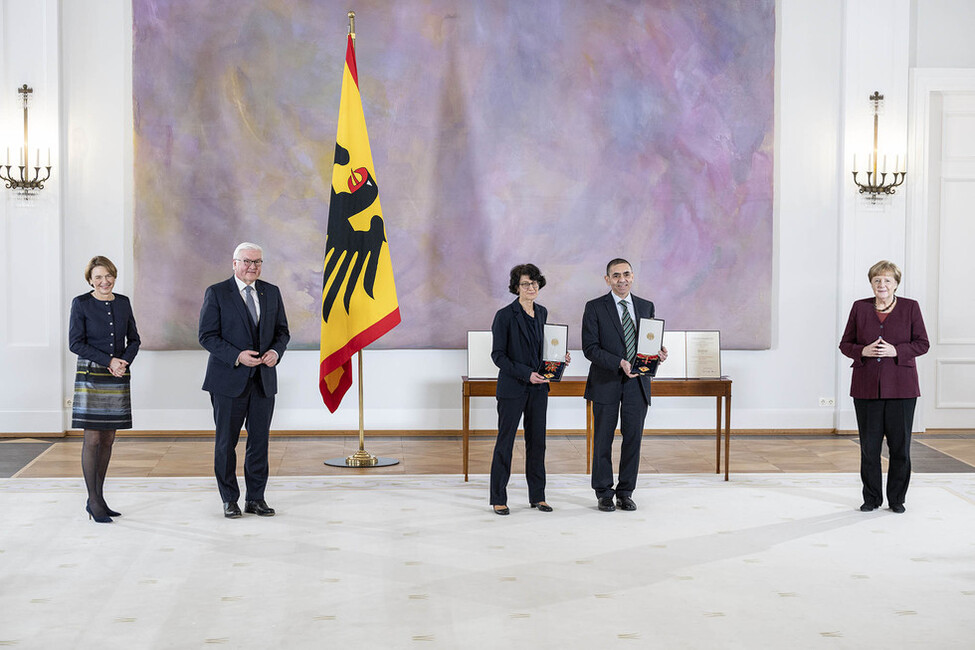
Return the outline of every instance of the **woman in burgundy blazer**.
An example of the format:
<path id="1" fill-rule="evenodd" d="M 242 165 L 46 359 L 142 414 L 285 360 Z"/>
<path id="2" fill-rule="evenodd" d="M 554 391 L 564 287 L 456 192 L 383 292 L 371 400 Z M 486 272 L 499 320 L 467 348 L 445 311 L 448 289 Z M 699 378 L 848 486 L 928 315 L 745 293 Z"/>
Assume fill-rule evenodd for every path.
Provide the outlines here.
<path id="1" fill-rule="evenodd" d="M 853 359 L 851 393 L 856 411 L 861 449 L 861 474 L 864 502 L 859 509 L 867 513 L 878 508 L 883 504 L 881 451 L 883 440 L 886 436 L 889 453 L 889 463 L 886 493 L 889 508 L 896 513 L 905 512 L 904 503 L 910 477 L 910 442 L 916 399 L 920 394 L 915 359 L 929 350 L 929 343 L 918 302 L 894 295 L 902 277 L 899 268 L 891 262 L 882 260 L 871 267 L 868 274 L 874 296 L 854 302 L 839 348 L 843 354 Z"/>

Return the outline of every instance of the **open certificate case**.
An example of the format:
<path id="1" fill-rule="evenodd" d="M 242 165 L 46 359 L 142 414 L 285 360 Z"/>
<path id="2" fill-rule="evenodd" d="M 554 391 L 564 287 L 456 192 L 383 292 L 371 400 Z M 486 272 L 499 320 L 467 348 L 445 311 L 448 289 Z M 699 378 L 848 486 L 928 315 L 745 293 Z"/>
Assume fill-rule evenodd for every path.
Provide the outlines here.
<path id="1" fill-rule="evenodd" d="M 567 351 L 568 326 L 561 324 L 544 324 L 543 354 L 541 367 L 537 372 L 552 383 L 560 381 L 566 366 L 565 359 Z"/>
<path id="2" fill-rule="evenodd" d="M 648 319 L 640 318 L 637 336 L 637 343 L 636 358 L 632 368 L 632 372 L 639 375 L 655 376 L 659 363 L 659 355 L 663 339 L 664 329 L 664 319 Z"/>

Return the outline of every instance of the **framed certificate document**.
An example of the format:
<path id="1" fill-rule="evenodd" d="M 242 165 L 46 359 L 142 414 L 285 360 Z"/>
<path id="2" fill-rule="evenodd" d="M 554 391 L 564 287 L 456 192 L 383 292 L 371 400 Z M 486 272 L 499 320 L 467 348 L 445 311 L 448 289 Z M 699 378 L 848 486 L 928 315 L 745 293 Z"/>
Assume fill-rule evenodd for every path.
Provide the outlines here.
<path id="1" fill-rule="evenodd" d="M 664 319 L 645 319 L 641 318 L 638 325 L 636 358 L 632 369 L 633 373 L 641 375 L 655 376 L 659 362 L 659 356 L 664 334 Z"/>
<path id="2" fill-rule="evenodd" d="M 687 378 L 719 378 L 721 374 L 720 351 L 720 331 L 687 331 L 685 335 L 686 339 L 686 358 Z"/>
<path id="3" fill-rule="evenodd" d="M 541 366 L 537 372 L 551 382 L 557 382 L 561 380 L 566 365 L 565 360 L 567 350 L 568 326 L 563 324 L 544 324 L 543 356 Z"/>

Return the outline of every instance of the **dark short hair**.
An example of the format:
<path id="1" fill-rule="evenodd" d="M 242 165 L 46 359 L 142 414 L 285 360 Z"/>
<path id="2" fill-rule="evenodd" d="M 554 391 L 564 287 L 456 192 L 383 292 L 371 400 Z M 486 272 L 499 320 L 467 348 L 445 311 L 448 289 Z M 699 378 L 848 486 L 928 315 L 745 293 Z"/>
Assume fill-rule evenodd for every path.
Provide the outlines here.
<path id="1" fill-rule="evenodd" d="M 545 277 L 541 273 L 538 267 L 529 263 L 517 265 L 511 269 L 509 280 L 509 291 L 513 294 L 518 295 L 518 290 L 521 279 L 523 275 L 538 283 L 539 290 L 544 287 L 546 283 Z"/>
<path id="2" fill-rule="evenodd" d="M 608 278 L 610 271 L 610 267 L 620 264 L 627 264 L 632 269 L 632 265 L 626 260 L 622 258 L 615 258 L 608 263 L 606 267 L 606 275 Z"/>
<path id="3" fill-rule="evenodd" d="M 104 266 L 106 269 L 112 277 L 117 278 L 117 268 L 106 256 L 95 256 L 86 264 L 84 275 L 87 284 L 91 284 L 91 274 L 93 269 L 98 266 Z"/>
<path id="4" fill-rule="evenodd" d="M 886 260 L 882 260 L 871 266 L 868 272 L 868 279 L 872 284 L 872 280 L 877 276 L 887 274 L 892 275 L 898 285 L 900 284 L 902 275 L 900 270 L 895 263 Z"/>

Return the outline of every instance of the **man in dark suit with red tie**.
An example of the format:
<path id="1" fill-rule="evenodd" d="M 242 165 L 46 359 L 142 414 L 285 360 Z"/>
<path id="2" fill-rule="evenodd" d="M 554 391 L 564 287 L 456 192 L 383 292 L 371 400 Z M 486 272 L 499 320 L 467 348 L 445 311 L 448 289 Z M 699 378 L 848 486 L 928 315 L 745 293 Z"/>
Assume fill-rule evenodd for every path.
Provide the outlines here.
<path id="1" fill-rule="evenodd" d="M 234 277 L 207 288 L 199 319 L 199 342 L 210 353 L 203 389 L 210 392 L 215 424 L 214 470 L 227 519 L 243 516 L 237 503 L 240 493 L 236 473 L 236 448 L 241 428 L 246 422 L 247 438 L 244 467 L 246 491 L 244 512 L 270 517 L 276 512 L 266 504 L 264 493 L 268 475 L 268 445 L 270 424 L 277 390 L 276 369 L 291 337 L 279 288 L 259 279 L 263 263 L 261 246 L 245 242 L 238 246 L 233 255 Z"/>
<path id="2" fill-rule="evenodd" d="M 650 402 L 650 379 L 631 372 L 636 353 L 636 338 L 640 319 L 654 317 L 654 303 L 630 294 L 634 278 L 631 266 L 625 259 L 616 258 L 607 265 L 605 280 L 611 292 L 586 304 L 582 324 L 582 345 L 584 354 L 591 362 L 584 398 L 593 402 L 594 423 L 592 483 L 600 511 L 637 510 L 632 497 L 639 469 L 640 451 L 645 419 Z M 613 486 L 612 448 L 617 422 L 620 426 L 622 442 L 618 482 Z M 660 362 L 667 358 L 667 350 L 661 347 Z"/>

